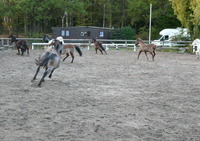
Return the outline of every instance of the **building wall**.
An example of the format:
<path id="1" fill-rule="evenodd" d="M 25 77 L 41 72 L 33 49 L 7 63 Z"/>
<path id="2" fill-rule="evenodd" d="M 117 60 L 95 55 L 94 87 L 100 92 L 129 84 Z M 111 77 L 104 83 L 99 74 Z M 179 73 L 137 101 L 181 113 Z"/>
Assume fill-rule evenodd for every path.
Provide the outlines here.
<path id="1" fill-rule="evenodd" d="M 59 36 L 61 36 L 65 39 L 90 39 L 94 38 L 99 39 L 109 39 L 110 37 L 110 31 L 113 29 L 108 28 L 92 27 L 62 27 L 64 28 L 60 27 L 52 27 L 53 34 L 52 37 L 55 38 Z"/>

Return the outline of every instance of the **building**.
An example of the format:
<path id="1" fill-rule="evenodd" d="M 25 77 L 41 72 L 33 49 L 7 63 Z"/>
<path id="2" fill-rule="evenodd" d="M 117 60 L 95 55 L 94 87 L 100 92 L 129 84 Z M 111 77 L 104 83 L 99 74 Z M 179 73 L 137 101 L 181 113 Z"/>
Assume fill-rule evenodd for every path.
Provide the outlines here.
<path id="1" fill-rule="evenodd" d="M 112 29 L 110 28 L 97 27 L 89 26 L 82 26 L 80 27 L 52 27 L 53 34 L 52 37 L 55 38 L 59 36 L 61 36 L 65 39 L 90 39 L 94 38 L 99 39 L 110 39 L 110 33 Z"/>

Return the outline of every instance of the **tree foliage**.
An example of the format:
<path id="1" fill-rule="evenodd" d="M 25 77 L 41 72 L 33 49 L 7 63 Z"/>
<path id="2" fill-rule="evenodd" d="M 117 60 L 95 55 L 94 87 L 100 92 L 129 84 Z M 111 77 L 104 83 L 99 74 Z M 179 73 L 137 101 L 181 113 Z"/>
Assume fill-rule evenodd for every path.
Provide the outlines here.
<path id="1" fill-rule="evenodd" d="M 128 0 L 128 14 L 131 20 L 132 25 L 138 30 L 135 32 L 139 32 L 140 36 L 144 38 L 147 38 L 149 30 L 149 26 L 150 12 L 150 4 L 152 4 L 152 30 L 153 36 L 151 37 L 156 38 L 158 35 L 159 31 L 160 31 L 165 28 L 175 28 L 181 26 L 180 22 L 179 22 L 173 14 L 173 10 L 168 0 L 164 0 L 160 1 L 156 0 Z"/>
<path id="2" fill-rule="evenodd" d="M 119 29 L 115 29 L 111 31 L 111 39 L 122 39 L 131 40 L 135 39 L 135 32 L 133 28 L 129 26 L 125 27 Z"/>
<path id="3" fill-rule="evenodd" d="M 149 19 L 149 5 L 152 4 L 153 5 L 152 18 L 152 37 L 156 38 L 160 30 L 164 28 L 175 28 L 181 25 L 174 14 L 170 2 L 167 0 L 157 1 L 159 0 L 92 0 L 1 0 L 0 3 L 0 23 L 1 33 L 13 33 L 17 34 L 19 32 L 28 35 L 33 36 L 35 32 L 40 34 L 44 33 L 48 33 L 52 32 L 51 27 L 83 26 L 94 26 L 114 28 L 119 29 L 125 27 L 131 27 L 137 34 L 142 35 L 145 39 L 148 33 Z M 193 4 L 196 9 L 196 13 L 198 13 L 198 10 L 195 6 L 195 2 Z"/>
<path id="4" fill-rule="evenodd" d="M 192 36 L 194 37 L 192 38 L 196 38 L 200 36 L 200 1 L 198 0 L 169 0 L 171 3 L 174 10 L 174 13 L 180 21 L 183 26 L 189 28 Z"/>

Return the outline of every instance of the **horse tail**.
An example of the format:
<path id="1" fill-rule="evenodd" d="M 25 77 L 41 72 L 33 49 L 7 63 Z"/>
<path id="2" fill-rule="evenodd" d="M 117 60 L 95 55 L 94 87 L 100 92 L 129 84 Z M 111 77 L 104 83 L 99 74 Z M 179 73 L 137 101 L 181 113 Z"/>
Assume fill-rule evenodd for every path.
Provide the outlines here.
<path id="1" fill-rule="evenodd" d="M 103 43 L 99 42 L 99 45 L 104 52 L 105 50 L 105 49 L 102 44 Z"/>
<path id="2" fill-rule="evenodd" d="M 51 52 L 47 52 L 41 57 L 40 55 L 38 61 L 36 58 L 35 61 L 36 61 L 35 64 L 39 66 L 46 66 L 51 58 L 52 56 L 51 57 Z"/>
<path id="3" fill-rule="evenodd" d="M 24 41 L 24 45 L 25 51 L 28 50 L 29 50 L 27 41 Z"/>
<path id="4" fill-rule="evenodd" d="M 77 52 L 78 52 L 80 56 L 82 56 L 82 52 L 80 48 L 79 47 L 75 45 L 75 48 Z"/>

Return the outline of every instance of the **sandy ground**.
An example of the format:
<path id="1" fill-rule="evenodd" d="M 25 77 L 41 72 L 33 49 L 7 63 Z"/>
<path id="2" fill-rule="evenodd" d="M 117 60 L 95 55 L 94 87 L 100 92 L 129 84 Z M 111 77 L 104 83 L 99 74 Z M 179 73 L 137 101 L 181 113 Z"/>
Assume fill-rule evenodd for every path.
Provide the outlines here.
<path id="1" fill-rule="evenodd" d="M 158 52 L 154 62 L 146 60 L 143 53 L 138 61 L 137 56 L 137 52 L 122 50 L 109 50 L 107 55 L 95 54 L 93 49 L 89 51 L 85 49 L 81 58 L 77 53 L 73 64 L 70 63 L 71 58 L 66 59 L 54 73 L 51 79 L 47 78 L 40 89 L 37 85 L 44 71 L 43 69 L 39 72 L 36 82 L 30 83 L 37 68 L 33 60 L 45 51 L 41 50 L 30 50 L 30 56 L 20 56 L 16 55 L 17 50 L 8 50 L 0 52 L 0 117 L 0 141 L 99 141 L 200 141 L 200 59 L 198 60 L 195 55 L 188 54 L 168 53 Z"/>

